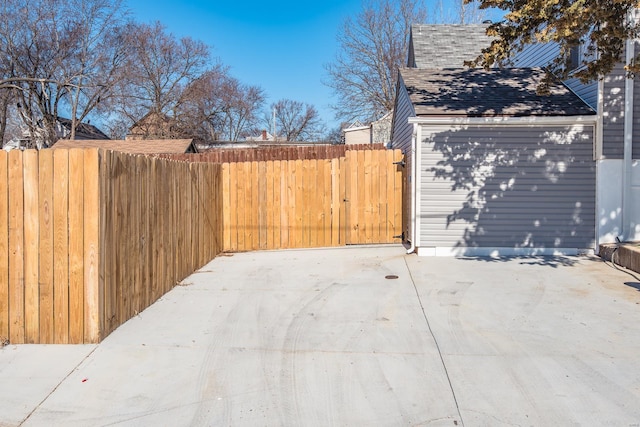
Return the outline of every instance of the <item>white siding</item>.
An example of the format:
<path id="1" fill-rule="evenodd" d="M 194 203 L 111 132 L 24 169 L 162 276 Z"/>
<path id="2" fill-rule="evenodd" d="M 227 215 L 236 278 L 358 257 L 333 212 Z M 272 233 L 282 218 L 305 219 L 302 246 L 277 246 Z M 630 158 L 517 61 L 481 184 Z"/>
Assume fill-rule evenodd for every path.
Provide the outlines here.
<path id="1" fill-rule="evenodd" d="M 422 127 L 421 160 L 419 167 L 418 246 L 426 248 L 451 248 L 456 253 L 463 254 L 469 248 L 554 249 L 559 248 L 593 249 L 595 237 L 595 164 L 592 159 L 593 127 L 580 125 L 571 127 L 466 127 L 456 128 L 441 126 Z"/>

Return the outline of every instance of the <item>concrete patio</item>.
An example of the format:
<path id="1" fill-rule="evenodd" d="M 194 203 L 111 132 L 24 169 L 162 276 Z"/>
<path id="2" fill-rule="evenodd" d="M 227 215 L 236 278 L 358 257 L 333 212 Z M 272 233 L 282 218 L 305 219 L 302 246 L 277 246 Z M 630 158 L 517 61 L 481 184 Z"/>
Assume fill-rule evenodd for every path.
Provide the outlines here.
<path id="1" fill-rule="evenodd" d="M 247 425 L 372 426 L 419 425 L 443 426 L 572 425 L 640 426 L 640 278 L 594 258 L 421 258 L 406 254 L 401 245 L 242 253 L 216 258 L 96 346 L 8 345 L 0 350 L 0 426 L 139 426 L 156 425 L 189 426 Z"/>

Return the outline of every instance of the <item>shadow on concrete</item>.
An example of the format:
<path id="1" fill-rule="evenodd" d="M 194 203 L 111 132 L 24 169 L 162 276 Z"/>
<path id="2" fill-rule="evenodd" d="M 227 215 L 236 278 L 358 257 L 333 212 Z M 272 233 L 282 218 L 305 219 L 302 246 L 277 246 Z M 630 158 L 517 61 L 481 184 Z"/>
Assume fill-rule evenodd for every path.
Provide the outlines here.
<path id="1" fill-rule="evenodd" d="M 635 289 L 638 291 L 640 291 L 640 282 L 624 282 L 625 285 Z"/>
<path id="2" fill-rule="evenodd" d="M 536 265 L 556 268 L 560 266 L 574 266 L 579 263 L 580 260 L 576 258 L 563 257 L 559 256 L 505 256 L 503 257 L 463 257 L 462 260 L 468 260 L 490 262 L 496 263 L 517 261 L 521 265 Z"/>

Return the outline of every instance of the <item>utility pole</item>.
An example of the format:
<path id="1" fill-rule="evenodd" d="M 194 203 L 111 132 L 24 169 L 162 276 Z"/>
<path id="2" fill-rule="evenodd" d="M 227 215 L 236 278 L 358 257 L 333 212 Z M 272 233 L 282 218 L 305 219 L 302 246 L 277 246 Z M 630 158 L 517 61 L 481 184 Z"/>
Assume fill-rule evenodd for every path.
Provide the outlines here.
<path id="1" fill-rule="evenodd" d="M 275 105 L 273 109 L 272 120 L 272 134 L 275 142 L 276 140 L 277 142 L 276 125 L 276 108 Z"/>

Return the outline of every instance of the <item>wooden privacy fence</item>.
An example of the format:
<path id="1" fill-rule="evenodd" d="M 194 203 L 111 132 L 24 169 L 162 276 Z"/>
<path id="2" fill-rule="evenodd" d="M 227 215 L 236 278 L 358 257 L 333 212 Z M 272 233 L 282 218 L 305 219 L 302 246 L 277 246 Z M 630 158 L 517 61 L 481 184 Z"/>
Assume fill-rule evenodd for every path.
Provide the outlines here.
<path id="1" fill-rule="evenodd" d="M 399 151 L 375 150 L 346 150 L 343 156 L 326 159 L 283 160 L 235 163 L 184 162 L 99 150 L 0 151 L 0 338 L 16 343 L 95 343 L 151 304 L 181 280 L 223 251 L 313 247 L 396 242 L 401 231 L 402 170 L 396 163 L 403 157 Z"/>
<path id="2" fill-rule="evenodd" d="M 243 251 L 259 249 L 302 248 L 356 244 L 389 243 L 401 241 L 396 237 L 402 233 L 402 168 L 395 164 L 402 159 L 400 150 L 347 150 L 343 157 L 331 159 L 224 163 L 222 174 L 223 202 L 223 250 L 228 251 Z"/>
<path id="3" fill-rule="evenodd" d="M 178 162 L 114 152 L 102 152 L 101 188 L 102 200 L 101 230 L 105 233 L 102 238 L 104 285 L 104 295 L 102 301 L 101 323 L 105 336 L 121 324 L 142 311 L 171 289 L 181 280 L 211 260 L 221 251 L 222 211 L 220 178 L 221 166 L 214 164 Z"/>
<path id="4" fill-rule="evenodd" d="M 221 248 L 221 227 L 220 166 L 213 164 L 191 164 L 95 150 L 60 150 L 0 152 L 0 337 L 14 343 L 79 343 L 98 342 L 118 326 L 149 305 L 183 278 L 215 256 Z"/>

